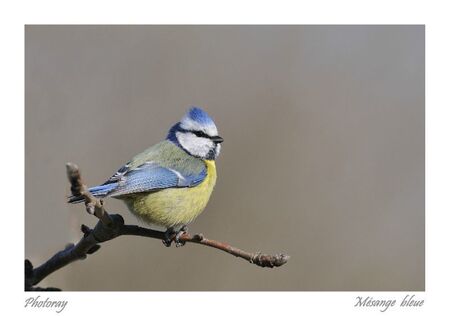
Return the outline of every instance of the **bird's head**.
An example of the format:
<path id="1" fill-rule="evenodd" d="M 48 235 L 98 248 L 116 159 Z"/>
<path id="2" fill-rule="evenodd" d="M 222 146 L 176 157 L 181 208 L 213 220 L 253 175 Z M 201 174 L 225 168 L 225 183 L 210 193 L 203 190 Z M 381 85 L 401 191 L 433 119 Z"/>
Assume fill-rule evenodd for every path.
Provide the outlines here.
<path id="1" fill-rule="evenodd" d="M 170 129 L 167 138 L 183 149 L 189 154 L 202 159 L 211 160 L 215 160 L 219 155 L 223 139 L 218 134 L 217 128 L 214 122 L 206 112 L 197 107 L 192 107 L 181 120 Z"/>

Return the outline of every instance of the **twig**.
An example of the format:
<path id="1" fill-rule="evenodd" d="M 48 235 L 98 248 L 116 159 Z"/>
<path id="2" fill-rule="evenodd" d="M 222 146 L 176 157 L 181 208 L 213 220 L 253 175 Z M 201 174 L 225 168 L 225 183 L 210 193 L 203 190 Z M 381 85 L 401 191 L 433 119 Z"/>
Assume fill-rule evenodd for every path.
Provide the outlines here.
<path id="1" fill-rule="evenodd" d="M 93 230 L 82 224 L 81 229 L 84 235 L 80 241 L 76 244 L 68 244 L 65 249 L 58 252 L 39 267 L 34 268 L 29 260 L 25 260 L 25 290 L 59 290 L 55 288 L 49 288 L 45 289 L 33 287 L 49 275 L 59 269 L 77 260 L 81 260 L 100 249 L 100 243 L 110 240 L 123 235 L 129 235 L 147 237 L 161 240 L 165 240 L 166 237 L 164 232 L 133 225 L 125 225 L 122 216 L 115 214 L 109 215 L 104 207 L 102 200 L 96 198 L 88 191 L 86 186 L 82 182 L 79 169 L 75 164 L 67 163 L 67 175 L 71 185 L 71 191 L 74 196 L 82 196 L 85 200 L 86 209 L 88 213 L 96 216 L 99 220 Z M 259 253 L 249 253 L 226 243 L 205 238 L 202 234 L 191 235 L 186 232 L 178 238 L 181 243 L 187 242 L 194 243 L 218 249 L 236 256 L 261 267 L 278 267 L 286 263 L 290 257 L 284 254 L 271 255 Z"/>
<path id="2" fill-rule="evenodd" d="M 73 196 L 83 196 L 85 200 L 86 210 L 89 214 L 94 215 L 105 225 L 111 225 L 111 219 L 108 214 L 104 208 L 102 200 L 94 197 L 89 191 L 86 185 L 82 182 L 81 177 L 78 166 L 70 162 L 66 164 L 67 177 L 71 185 L 71 192 Z"/>
<path id="3" fill-rule="evenodd" d="M 202 234 L 191 235 L 185 232 L 179 239 L 182 242 L 187 242 L 199 244 L 218 249 L 244 259 L 251 263 L 255 264 L 262 267 L 278 267 L 286 263 L 290 257 L 284 254 L 270 255 L 259 253 L 251 253 L 247 252 L 223 242 L 213 240 L 205 238 Z M 153 230 L 133 225 L 124 225 L 120 231 L 120 235 L 130 235 L 154 238 L 163 240 L 165 236 L 163 232 Z"/>

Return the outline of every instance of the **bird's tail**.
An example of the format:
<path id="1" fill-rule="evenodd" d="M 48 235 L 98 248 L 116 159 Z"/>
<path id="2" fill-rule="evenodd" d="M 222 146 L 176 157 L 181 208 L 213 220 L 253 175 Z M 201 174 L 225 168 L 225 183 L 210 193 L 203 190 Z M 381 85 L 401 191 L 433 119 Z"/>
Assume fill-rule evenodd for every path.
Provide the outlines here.
<path id="1" fill-rule="evenodd" d="M 111 183 L 107 184 L 104 184 L 99 186 L 93 187 L 88 189 L 91 194 L 95 197 L 97 197 L 102 198 L 106 196 L 117 187 L 118 183 Z M 84 202 L 84 199 L 85 200 L 83 196 L 73 196 L 73 195 L 68 197 L 68 203 L 70 203 L 74 204 Z"/>

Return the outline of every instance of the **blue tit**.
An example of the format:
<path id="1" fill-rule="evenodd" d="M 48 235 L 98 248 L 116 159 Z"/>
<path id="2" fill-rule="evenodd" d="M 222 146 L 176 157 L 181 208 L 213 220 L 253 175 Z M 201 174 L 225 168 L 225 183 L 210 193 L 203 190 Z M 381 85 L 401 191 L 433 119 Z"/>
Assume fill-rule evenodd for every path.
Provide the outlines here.
<path id="1" fill-rule="evenodd" d="M 214 122 L 206 112 L 199 108 L 193 106 L 180 121 L 171 127 L 165 140 L 156 144 L 133 158 L 121 168 L 103 184 L 88 189 L 94 196 L 99 198 L 112 197 L 124 201 L 130 211 L 144 222 L 167 228 L 166 233 L 180 232 L 202 212 L 205 208 L 215 185 L 217 176 L 215 162 L 219 154 L 223 140 L 218 134 L 217 128 Z M 68 202 L 73 203 L 84 202 L 83 198 L 79 196 L 70 196 Z"/>

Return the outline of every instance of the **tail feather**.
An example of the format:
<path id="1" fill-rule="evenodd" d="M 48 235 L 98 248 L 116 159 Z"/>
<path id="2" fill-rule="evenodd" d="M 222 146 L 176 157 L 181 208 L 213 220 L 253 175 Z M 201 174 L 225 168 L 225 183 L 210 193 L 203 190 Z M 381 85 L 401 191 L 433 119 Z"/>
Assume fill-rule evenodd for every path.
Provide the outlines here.
<path id="1" fill-rule="evenodd" d="M 118 183 L 110 183 L 108 184 L 104 184 L 99 186 L 93 187 L 88 189 L 91 194 L 95 197 L 104 197 L 106 196 L 117 187 Z M 68 199 L 68 203 L 74 204 L 84 202 L 84 197 L 80 196 L 69 196 Z"/>

